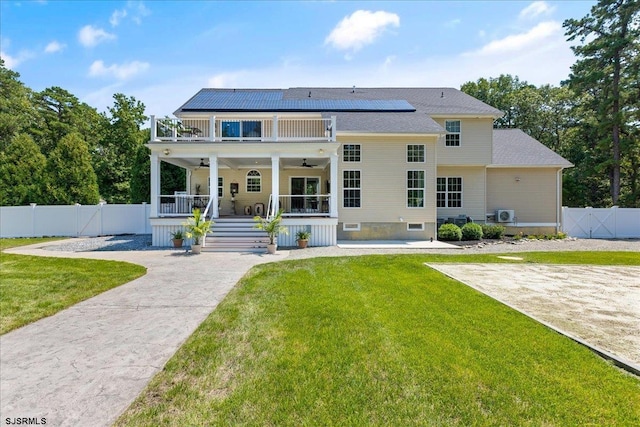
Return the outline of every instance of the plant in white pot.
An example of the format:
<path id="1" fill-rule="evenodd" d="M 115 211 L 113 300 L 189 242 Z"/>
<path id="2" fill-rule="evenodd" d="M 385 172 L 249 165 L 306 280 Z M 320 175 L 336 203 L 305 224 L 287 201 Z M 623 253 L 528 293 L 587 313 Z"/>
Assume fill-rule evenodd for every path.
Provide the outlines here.
<path id="1" fill-rule="evenodd" d="M 263 218 L 259 216 L 255 216 L 254 219 L 256 222 L 255 228 L 262 230 L 266 232 L 269 238 L 269 243 L 267 247 L 268 253 L 273 254 L 276 252 L 277 247 L 276 238 L 280 233 L 284 234 L 288 234 L 288 229 L 281 224 L 282 220 L 282 210 L 279 210 L 275 216 L 271 218 Z"/>
<path id="2" fill-rule="evenodd" d="M 211 231 L 212 221 L 207 221 L 202 215 L 201 210 L 197 208 L 192 210 L 193 216 L 189 218 L 184 225 L 186 230 L 185 234 L 187 238 L 192 238 L 193 240 L 191 247 L 193 254 L 198 254 L 201 252 L 202 244 L 202 240 L 207 233 Z"/>

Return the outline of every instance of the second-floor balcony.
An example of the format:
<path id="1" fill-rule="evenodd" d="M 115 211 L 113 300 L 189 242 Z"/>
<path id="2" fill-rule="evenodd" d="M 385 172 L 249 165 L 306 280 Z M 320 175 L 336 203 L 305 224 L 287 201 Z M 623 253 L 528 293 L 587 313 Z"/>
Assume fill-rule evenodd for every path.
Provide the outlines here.
<path id="1" fill-rule="evenodd" d="M 276 116 L 269 118 L 246 118 L 241 119 L 219 118 L 213 116 L 206 118 L 157 118 L 151 115 L 151 142 L 162 142 L 281 142 L 304 141 L 336 141 L 336 117 L 327 118 L 283 118 Z"/>

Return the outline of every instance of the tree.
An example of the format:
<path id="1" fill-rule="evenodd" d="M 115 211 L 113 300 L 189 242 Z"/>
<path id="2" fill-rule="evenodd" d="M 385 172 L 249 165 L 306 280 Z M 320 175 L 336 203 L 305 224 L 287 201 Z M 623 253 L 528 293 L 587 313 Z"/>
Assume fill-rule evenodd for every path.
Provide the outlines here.
<path id="1" fill-rule="evenodd" d="M 0 201 L 0 205 L 7 206 L 17 206 L 32 203 L 43 203 L 44 172 L 46 165 L 46 159 L 33 139 L 27 134 L 22 133 L 12 138 L 4 151 L 0 151 Z"/>
<path id="2" fill-rule="evenodd" d="M 86 143 L 78 133 L 70 133 L 62 138 L 50 154 L 46 168 L 48 203 L 53 204 L 97 204 L 100 199 L 97 182 L 97 178 L 91 163 L 91 157 Z"/>
<path id="3" fill-rule="evenodd" d="M 581 19 L 568 19 L 563 24 L 569 41 L 579 39 L 581 44 L 571 48 L 579 59 L 572 67 L 568 82 L 571 88 L 578 93 L 590 93 L 591 97 L 591 105 L 597 116 L 599 125 L 598 130 L 600 143 L 611 153 L 606 165 L 610 182 L 610 192 L 612 204 L 617 205 L 621 194 L 621 169 L 626 156 L 632 155 L 633 150 L 638 143 L 637 139 L 628 141 L 624 140 L 634 138 L 634 133 L 629 127 L 637 127 L 637 121 L 633 122 L 630 116 L 637 115 L 637 94 L 640 77 L 638 72 L 640 59 L 640 3 L 636 0 L 600 0 L 591 10 L 589 14 Z"/>
<path id="4" fill-rule="evenodd" d="M 104 116 L 108 122 L 104 129 L 102 138 L 95 152 L 95 161 L 99 182 L 100 193 L 103 198 L 110 203 L 129 203 L 131 194 L 130 184 L 132 167 L 136 158 L 139 147 L 143 144 L 145 133 L 139 128 L 148 119 L 144 114 L 145 106 L 133 97 L 127 97 L 122 94 L 114 94 L 114 106 L 109 108 L 109 116 Z"/>
<path id="5" fill-rule="evenodd" d="M 150 202 L 150 151 L 145 145 L 140 145 L 136 153 L 131 171 L 130 192 L 130 199 L 132 203 Z"/>
<path id="6" fill-rule="evenodd" d="M 85 140 L 90 150 L 94 151 L 104 127 L 104 117 L 99 114 L 96 109 L 80 101 L 74 95 L 59 87 L 50 87 L 34 95 L 34 103 L 44 122 L 43 126 L 32 127 L 31 132 L 38 142 L 43 153 L 47 155 L 63 137 L 72 132 L 76 132 Z"/>
<path id="7" fill-rule="evenodd" d="M 33 125 L 39 123 L 39 117 L 37 111 L 33 107 L 31 99 L 31 90 L 18 80 L 19 74 L 5 67 L 4 62 L 0 57 L 0 150 L 5 148 L 15 135 L 19 133 L 24 132 Z"/>

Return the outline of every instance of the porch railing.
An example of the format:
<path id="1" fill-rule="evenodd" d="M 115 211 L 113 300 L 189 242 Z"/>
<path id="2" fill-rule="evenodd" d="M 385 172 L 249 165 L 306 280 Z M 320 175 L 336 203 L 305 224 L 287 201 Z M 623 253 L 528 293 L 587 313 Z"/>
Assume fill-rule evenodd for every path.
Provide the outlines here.
<path id="1" fill-rule="evenodd" d="M 328 216 L 330 213 L 330 195 L 279 195 L 279 208 L 283 210 L 283 216 Z"/>
<path id="2" fill-rule="evenodd" d="M 197 208 L 204 210 L 207 206 L 209 202 L 209 196 L 195 195 L 160 195 L 158 198 L 159 216 L 191 216 L 193 209 Z"/>
<path id="3" fill-rule="evenodd" d="M 194 142 L 259 142 L 314 141 L 336 141 L 336 117 L 327 118 L 281 118 L 277 116 L 267 119 L 224 119 L 214 117 L 193 119 L 163 118 L 157 118 L 151 115 L 151 141 L 160 141 L 175 142 L 179 141 Z"/>

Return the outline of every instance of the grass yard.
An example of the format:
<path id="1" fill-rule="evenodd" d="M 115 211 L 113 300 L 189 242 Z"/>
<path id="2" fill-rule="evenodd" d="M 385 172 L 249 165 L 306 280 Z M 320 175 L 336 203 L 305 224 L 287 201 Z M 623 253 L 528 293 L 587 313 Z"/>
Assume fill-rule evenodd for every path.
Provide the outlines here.
<path id="1" fill-rule="evenodd" d="M 479 293 L 422 265 L 428 261 L 501 262 L 495 255 L 463 256 L 400 255 L 310 259 L 261 265 L 251 271 L 188 340 L 115 425 L 121 426 L 270 425 L 365 425 L 504 426 L 640 425 L 640 380 L 611 366 L 587 349 Z M 524 262 L 589 263 L 640 265 L 640 256 L 630 253 L 527 253 Z"/>
<path id="2" fill-rule="evenodd" d="M 0 335 L 53 314 L 72 305 L 130 281 L 145 274 L 147 268 L 124 262 L 78 259 L 52 258 L 18 255 L 0 252 Z M 49 241 L 57 239 L 0 239 L 0 249 Z"/>

